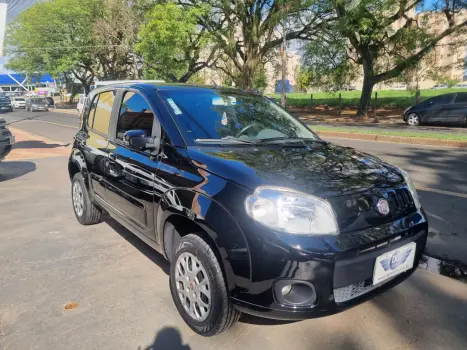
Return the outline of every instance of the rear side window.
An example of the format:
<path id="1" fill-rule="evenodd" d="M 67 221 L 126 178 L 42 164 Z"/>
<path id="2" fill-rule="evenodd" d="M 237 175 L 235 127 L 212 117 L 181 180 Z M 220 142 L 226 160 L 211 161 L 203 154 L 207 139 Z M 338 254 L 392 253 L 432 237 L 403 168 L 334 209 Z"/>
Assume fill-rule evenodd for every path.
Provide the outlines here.
<path id="1" fill-rule="evenodd" d="M 120 110 L 117 125 L 116 138 L 123 141 L 123 136 L 127 130 L 145 130 L 147 135 L 151 135 L 154 118 L 154 114 L 147 102 L 140 94 L 129 91 L 125 93 Z"/>
<path id="2" fill-rule="evenodd" d="M 467 93 L 459 93 L 456 97 L 455 103 L 457 104 L 458 103 L 463 103 L 463 104 L 467 103 Z"/>
<path id="3" fill-rule="evenodd" d="M 115 99 L 114 92 L 109 90 L 108 92 L 104 92 L 98 95 L 97 104 L 95 105 L 95 109 L 94 116 L 92 124 L 92 128 L 97 131 L 103 134 L 107 135 L 109 127 L 111 116 L 112 107 Z M 93 101 L 93 106 L 91 106 L 91 110 L 94 106 L 94 102 Z"/>

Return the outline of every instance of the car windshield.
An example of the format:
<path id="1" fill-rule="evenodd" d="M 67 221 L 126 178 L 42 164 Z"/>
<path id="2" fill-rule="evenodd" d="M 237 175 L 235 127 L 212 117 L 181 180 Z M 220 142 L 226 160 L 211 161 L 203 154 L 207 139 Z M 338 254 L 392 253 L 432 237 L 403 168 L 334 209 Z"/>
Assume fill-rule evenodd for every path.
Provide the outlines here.
<path id="1" fill-rule="evenodd" d="M 17 98 L 14 100 L 19 101 L 24 101 L 24 99 L 22 98 Z"/>
<path id="2" fill-rule="evenodd" d="M 216 143 L 227 142 L 231 143 L 236 141 L 246 144 L 258 143 L 264 141 L 275 141 L 297 139 L 320 140 L 314 133 L 270 100 L 261 96 L 239 91 L 226 90 L 180 88 L 171 90 L 160 90 L 159 93 L 167 107 L 172 114 L 187 143 L 191 144 L 198 143 Z"/>
<path id="3" fill-rule="evenodd" d="M 47 102 L 43 99 L 32 99 L 31 102 L 35 104 L 42 104 Z"/>

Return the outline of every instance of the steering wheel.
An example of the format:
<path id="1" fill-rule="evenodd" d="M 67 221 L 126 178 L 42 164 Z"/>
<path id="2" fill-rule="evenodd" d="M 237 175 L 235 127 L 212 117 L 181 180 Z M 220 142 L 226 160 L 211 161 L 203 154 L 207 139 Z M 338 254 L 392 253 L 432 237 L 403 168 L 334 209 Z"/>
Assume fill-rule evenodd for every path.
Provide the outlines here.
<path id="1" fill-rule="evenodd" d="M 235 137 L 238 138 L 245 133 L 250 129 L 257 126 L 260 126 L 260 124 L 255 122 L 253 123 L 248 125 L 242 129 L 237 133 Z"/>

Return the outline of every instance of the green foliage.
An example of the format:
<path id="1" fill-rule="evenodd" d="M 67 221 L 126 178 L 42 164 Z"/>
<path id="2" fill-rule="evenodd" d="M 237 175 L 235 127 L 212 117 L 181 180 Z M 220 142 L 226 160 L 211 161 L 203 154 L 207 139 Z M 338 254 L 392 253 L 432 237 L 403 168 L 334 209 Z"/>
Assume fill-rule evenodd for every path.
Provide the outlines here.
<path id="1" fill-rule="evenodd" d="M 146 22 L 142 27 L 139 33 L 140 42 L 136 46 L 136 50 L 143 58 L 148 74 L 152 74 L 169 81 L 186 81 L 195 73 L 209 64 L 205 61 L 200 61 L 202 55 L 206 54 L 211 41 L 211 36 L 208 31 L 198 26 L 198 18 L 209 12 L 209 6 L 188 7 L 184 8 L 171 2 L 167 3 L 155 5 L 146 16 Z"/>
<path id="2" fill-rule="evenodd" d="M 253 88 L 262 92 L 267 88 L 268 84 L 266 72 L 264 68 L 265 67 L 259 67 L 255 72 L 253 78 Z"/>
<path id="3" fill-rule="evenodd" d="M 306 86 L 311 87 L 311 86 L 318 87 L 328 90 L 340 89 L 345 85 L 350 83 L 356 76 L 357 71 L 355 65 L 347 58 L 345 44 L 345 40 L 336 38 L 325 40 L 316 40 L 309 43 L 304 56 L 303 66 L 301 71 L 303 76 L 306 80 Z"/>
<path id="4" fill-rule="evenodd" d="M 15 22 L 8 26 L 6 40 L 7 52 L 11 57 L 8 67 L 16 71 L 30 74 L 48 72 L 56 76 L 64 72 L 81 68 L 93 52 L 89 46 L 93 46 L 93 38 L 92 27 L 88 24 L 99 15 L 99 9 L 102 5 L 102 0 L 55 0 L 46 2 L 40 2 L 20 14 Z M 44 22 L 44 18 L 49 19 Z"/>

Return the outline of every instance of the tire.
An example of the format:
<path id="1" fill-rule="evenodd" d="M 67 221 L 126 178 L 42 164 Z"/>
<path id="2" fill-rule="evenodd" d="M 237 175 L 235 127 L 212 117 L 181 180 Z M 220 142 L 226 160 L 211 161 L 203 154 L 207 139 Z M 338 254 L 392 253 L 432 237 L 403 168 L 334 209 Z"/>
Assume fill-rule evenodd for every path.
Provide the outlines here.
<path id="1" fill-rule="evenodd" d="M 76 218 L 81 225 L 92 225 L 101 222 L 101 210 L 92 203 L 90 199 L 89 194 L 85 185 L 83 175 L 79 172 L 75 174 L 72 180 L 71 193 L 73 208 Z M 78 203 L 79 199 L 82 202 Z"/>
<path id="2" fill-rule="evenodd" d="M 180 314 L 186 323 L 192 330 L 201 335 L 207 337 L 216 335 L 225 331 L 239 320 L 241 313 L 234 308 L 229 296 L 224 277 L 218 260 L 214 252 L 208 243 L 199 236 L 195 234 L 190 234 L 185 236 L 181 239 L 176 247 L 170 270 L 170 290 L 175 304 Z M 196 319 L 185 309 L 189 297 L 183 296 L 192 293 L 194 297 L 198 291 L 199 299 L 204 299 L 203 303 L 207 300 L 205 292 L 199 292 L 203 286 L 199 287 L 201 285 L 195 281 L 200 280 L 200 272 L 202 277 L 200 283 L 204 282 L 207 278 L 208 286 L 207 290 L 210 295 L 209 308 L 204 308 L 204 319 L 200 318 Z M 194 275 L 196 277 L 185 282 L 185 275 L 181 274 L 177 266 L 186 258 L 190 259 L 191 255 L 192 266 L 200 263 L 202 269 Z M 201 310 L 202 304 L 194 302 L 193 305 L 199 305 L 197 310 Z M 185 307 L 182 303 L 182 297 L 185 301 Z M 203 293 L 204 298 L 200 298 Z M 190 273 L 189 268 L 186 272 Z"/>
<path id="3" fill-rule="evenodd" d="M 421 124 L 419 115 L 415 113 L 410 113 L 407 117 L 407 121 L 408 125 L 413 126 L 419 126 Z"/>

